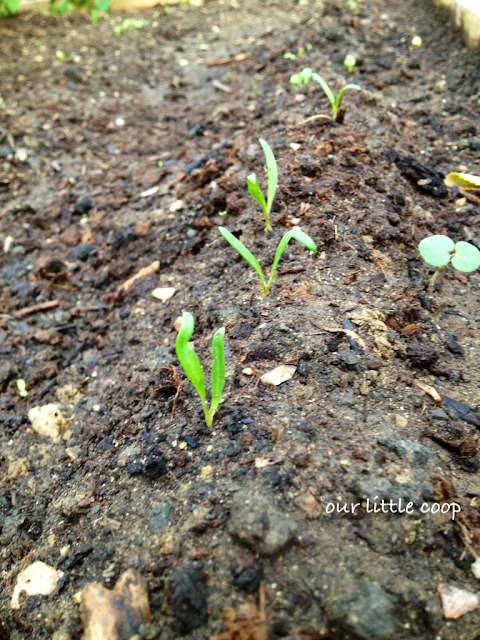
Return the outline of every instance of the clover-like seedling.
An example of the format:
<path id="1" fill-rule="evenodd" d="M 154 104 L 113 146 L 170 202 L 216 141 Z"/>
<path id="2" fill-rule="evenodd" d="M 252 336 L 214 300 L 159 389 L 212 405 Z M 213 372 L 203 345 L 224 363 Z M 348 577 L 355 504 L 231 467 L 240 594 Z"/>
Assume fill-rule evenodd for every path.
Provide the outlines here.
<path id="1" fill-rule="evenodd" d="M 283 58 L 285 59 L 294 60 L 296 59 L 296 55 L 295 54 L 291 52 L 288 52 L 284 54 Z"/>
<path id="2" fill-rule="evenodd" d="M 451 263 L 454 268 L 462 272 L 472 272 L 480 268 L 480 251 L 473 245 L 467 242 L 461 241 L 455 243 L 449 237 L 441 235 L 436 235 L 425 238 L 421 241 L 418 246 L 420 252 L 425 262 L 438 268 L 431 278 L 429 285 L 429 290 L 433 291 L 438 275 Z"/>
<path id="3" fill-rule="evenodd" d="M 194 317 L 188 312 L 182 312 L 182 324 L 176 340 L 176 351 L 180 364 L 199 395 L 201 400 L 207 426 L 211 427 L 214 416 L 219 406 L 225 382 L 225 371 L 224 342 L 225 327 L 220 328 L 214 333 L 212 343 L 212 356 L 213 360 L 211 380 L 212 392 L 212 400 L 209 408 L 206 401 L 205 379 L 203 369 L 199 359 L 194 350 L 188 344 L 194 330 Z"/>
<path id="4" fill-rule="evenodd" d="M 338 115 L 339 108 L 341 100 L 345 91 L 349 89 L 360 91 L 361 87 L 355 84 L 349 84 L 340 90 L 336 97 L 335 96 L 327 83 L 319 74 L 313 72 L 311 68 L 305 68 L 298 74 L 293 74 L 290 78 L 290 83 L 297 87 L 303 84 L 307 84 L 311 79 L 319 83 L 327 97 L 331 105 L 333 113 L 333 119 L 336 120 Z"/>
<path id="5" fill-rule="evenodd" d="M 268 185 L 267 190 L 267 202 L 259 186 L 258 180 L 255 174 L 248 175 L 246 179 L 249 192 L 252 197 L 254 197 L 261 206 L 264 213 L 267 231 L 273 231 L 270 222 L 270 213 L 278 183 L 278 172 L 276 160 L 272 150 L 266 141 L 261 138 L 259 140 L 264 152 L 267 168 Z"/>
<path id="6" fill-rule="evenodd" d="M 290 239 L 294 238 L 305 246 L 311 251 L 317 252 L 317 247 L 311 238 L 305 233 L 299 229 L 293 229 L 287 232 L 282 238 L 277 248 L 270 276 L 268 282 L 266 282 L 260 265 L 256 258 L 252 254 L 233 234 L 223 227 L 219 227 L 219 231 L 223 236 L 254 269 L 257 273 L 260 279 L 262 287 L 263 299 L 268 295 L 270 289 L 281 257 Z"/>
<path id="7" fill-rule="evenodd" d="M 356 65 L 356 57 L 351 54 L 347 54 L 344 60 L 344 64 L 347 68 L 349 72 L 353 72 L 352 71 Z"/>

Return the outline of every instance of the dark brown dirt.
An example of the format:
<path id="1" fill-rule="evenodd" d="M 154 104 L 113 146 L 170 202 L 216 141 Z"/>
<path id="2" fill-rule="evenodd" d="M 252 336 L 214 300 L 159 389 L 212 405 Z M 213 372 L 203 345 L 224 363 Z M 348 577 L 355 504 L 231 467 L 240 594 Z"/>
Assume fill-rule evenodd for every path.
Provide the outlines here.
<path id="1" fill-rule="evenodd" d="M 473 640 L 478 637 L 480 610 L 446 622 L 436 587 L 445 582 L 475 593 L 479 585 L 470 568 L 474 559 L 464 542 L 480 554 L 479 367 L 480 273 L 460 275 L 450 269 L 440 278 L 432 300 L 426 292 L 429 270 L 421 261 L 416 246 L 424 236 L 439 232 L 478 243 L 479 201 L 461 203 L 443 187 L 443 175 L 461 166 L 469 173 L 480 174 L 479 61 L 424 3 L 363 0 L 353 12 L 339 0 L 316 6 L 230 1 L 144 12 L 149 25 L 115 36 L 112 27 L 126 16 L 109 16 L 93 27 L 82 13 L 63 17 L 23 16 L 0 21 L 0 241 L 9 250 L 0 257 L 0 612 L 14 640 L 78 640 L 83 632 L 73 596 L 94 579 L 112 586 L 126 567 L 136 568 L 147 580 L 153 619 L 143 638 L 187 638 L 239 637 L 239 621 L 226 624 L 221 611 L 257 601 L 264 588 L 268 638 Z M 211 431 L 205 427 L 198 397 L 182 374 L 182 392 L 170 419 L 177 390 L 174 322 L 184 309 L 195 314 L 195 348 L 207 368 L 213 329 L 226 326 L 227 379 L 224 399 Z M 262 301 L 257 276 L 219 236 L 218 224 L 236 233 L 268 271 L 279 238 L 291 224 L 299 224 L 318 244 L 316 256 L 294 241 L 287 247 L 269 297 Z M 280 180 L 272 216 L 274 237 L 266 236 L 261 212 L 246 190 L 245 176 L 254 171 L 265 181 L 260 135 L 270 143 L 278 160 Z M 308 65 L 338 89 L 353 78 L 364 90 L 345 93 L 343 124 L 308 117 L 329 112 L 319 87 L 306 86 L 300 99 L 287 80 Z M 66 573 L 52 596 L 22 597 L 20 612 L 9 609 L 17 574 L 36 559 Z M 60 444 L 33 431 L 27 415 L 30 408 L 55 402 L 72 422 Z M 366 513 L 365 500 L 413 501 L 414 514 Z M 283 363 L 297 363 L 294 379 L 275 388 L 262 385 L 259 376 Z M 462 507 L 460 517 L 420 512 L 421 504 L 455 500 Z M 122 283 L 158 259 L 160 268 L 121 293 Z M 326 514 L 328 504 L 361 503 L 355 513 Z M 176 294 L 164 304 L 150 295 L 157 286 L 174 286 Z M 265 637 L 265 624 L 245 622 L 245 637 Z M 442 409 L 416 383 L 432 386 L 446 398 Z M 347 52 L 357 55 L 358 67 L 350 76 L 342 62 Z M 302 59 L 284 60 L 283 53 L 312 45 Z M 53 301 L 54 307 L 34 313 L 20 309 Z M 255 458 L 272 458 L 275 463 L 255 471 Z M 28 398 L 19 397 L 16 380 L 27 381 Z M 353 329 L 366 345 L 340 331 L 324 330 Z M 421 35 L 423 46 L 411 51 L 412 36 Z M 231 88 L 230 94 L 214 87 L 215 79 Z M 216 65 L 241 53 L 244 59 Z"/>

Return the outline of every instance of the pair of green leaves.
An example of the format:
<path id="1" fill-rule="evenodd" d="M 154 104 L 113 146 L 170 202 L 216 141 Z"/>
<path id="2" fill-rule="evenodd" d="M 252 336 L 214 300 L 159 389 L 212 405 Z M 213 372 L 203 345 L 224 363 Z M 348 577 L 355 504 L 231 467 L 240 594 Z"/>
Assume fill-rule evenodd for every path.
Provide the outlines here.
<path id="1" fill-rule="evenodd" d="M 473 245 L 467 242 L 460 241 L 455 244 L 448 236 L 439 235 L 435 235 L 423 239 L 419 244 L 419 250 L 426 263 L 438 267 L 444 267 L 451 263 L 454 268 L 462 272 L 470 272 L 474 271 L 480 267 L 480 251 Z"/>
<path id="2" fill-rule="evenodd" d="M 194 350 L 188 344 L 194 330 L 194 317 L 188 312 L 182 312 L 182 324 L 176 340 L 176 351 L 179 361 L 187 376 L 196 390 L 201 400 L 207 426 L 212 427 L 213 418 L 219 406 L 223 391 L 225 380 L 225 363 L 223 342 L 225 333 L 224 327 L 217 330 L 213 336 L 212 345 L 212 356 L 213 360 L 211 381 L 212 385 L 212 401 L 209 409 L 206 400 L 206 394 L 204 372 L 199 359 Z"/>
<path id="3" fill-rule="evenodd" d="M 264 152 L 267 168 L 267 177 L 268 181 L 267 194 L 267 201 L 260 188 L 258 180 L 255 173 L 246 176 L 247 184 L 250 195 L 260 204 L 264 213 L 267 231 L 272 231 L 269 218 L 278 183 L 278 170 L 276 160 L 272 150 L 266 141 L 260 138 L 259 141 Z"/>
<path id="4" fill-rule="evenodd" d="M 309 251 L 317 252 L 317 247 L 311 238 L 305 233 L 299 229 L 293 229 L 287 232 L 282 238 L 277 248 L 269 280 L 266 282 L 260 265 L 256 258 L 252 254 L 233 234 L 223 227 L 219 227 L 219 230 L 222 235 L 254 269 L 257 273 L 260 279 L 262 287 L 263 297 L 264 299 L 268 294 L 271 286 L 279 263 L 282 255 L 290 239 L 294 238 L 305 246 Z"/>
<path id="5" fill-rule="evenodd" d="M 349 89 L 360 91 L 361 87 L 355 84 L 349 84 L 340 90 L 336 97 L 333 93 L 328 84 L 319 74 L 313 72 L 311 68 L 304 68 L 299 74 L 295 74 L 290 77 L 290 83 L 296 86 L 299 86 L 303 84 L 307 84 L 311 79 L 319 83 L 327 97 L 331 105 L 333 113 L 333 119 L 337 120 L 338 112 L 341 100 L 345 91 Z"/>

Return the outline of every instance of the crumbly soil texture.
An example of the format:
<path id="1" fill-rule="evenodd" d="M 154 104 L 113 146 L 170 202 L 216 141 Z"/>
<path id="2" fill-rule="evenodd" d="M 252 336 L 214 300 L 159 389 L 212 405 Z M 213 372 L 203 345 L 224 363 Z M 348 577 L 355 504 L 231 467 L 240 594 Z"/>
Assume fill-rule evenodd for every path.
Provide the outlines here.
<path id="1" fill-rule="evenodd" d="M 480 198 L 447 190 L 442 180 L 451 170 L 480 174 L 479 59 L 426 3 L 400 0 L 310 3 L 211 1 L 199 7 L 179 5 L 144 11 L 144 27 L 113 32 L 129 15 L 101 15 L 97 26 L 83 13 L 60 16 L 22 15 L 0 21 L 0 241 L 0 613 L 11 640 L 79 640 L 83 633 L 77 595 L 92 580 L 112 586 L 131 567 L 147 581 L 152 618 L 134 638 L 310 639 L 471 640 L 479 636 L 480 610 L 447 621 L 437 589 L 442 583 L 475 593 L 480 584 L 470 568 L 480 550 L 479 368 L 480 356 L 480 273 L 460 274 L 449 267 L 438 279 L 433 295 L 427 290 L 432 271 L 419 257 L 417 242 L 434 233 L 479 244 Z M 206 427 L 198 396 L 177 361 L 175 321 L 185 309 L 195 316 L 194 347 L 203 364 L 209 389 L 212 332 L 225 326 L 226 385 L 212 429 Z M 316 255 L 294 240 L 287 246 L 268 298 L 263 299 L 257 274 L 218 233 L 219 224 L 238 236 L 268 274 L 279 238 L 297 225 L 317 242 Z M 266 192 L 266 170 L 259 138 L 267 139 L 278 161 L 279 183 L 272 211 L 273 234 L 266 234 L 262 210 L 247 192 L 245 176 L 255 171 Z M 50 595 L 20 595 L 19 610 L 10 607 L 19 572 L 38 560 L 65 572 Z M 338 123 L 329 119 L 330 105 L 316 82 L 295 91 L 288 78 L 308 65 L 338 90 L 348 81 L 360 84 L 363 91 L 346 91 Z M 55 437 L 34 430 L 29 411 L 54 403 Z M 261 382 L 262 375 L 286 363 L 296 368 L 292 378 L 275 387 Z M 155 288 L 175 288 L 168 301 L 151 296 Z M 351 74 L 342 62 L 349 52 L 358 60 Z M 382 500 L 393 502 L 382 513 L 367 512 Z M 17 380 L 26 382 L 28 397 L 19 394 Z M 462 509 L 452 521 L 452 501 Z M 423 39 L 419 49 L 410 44 L 416 35 Z M 145 268 L 129 287 L 122 285 Z M 438 391 L 437 401 L 423 389 Z"/>

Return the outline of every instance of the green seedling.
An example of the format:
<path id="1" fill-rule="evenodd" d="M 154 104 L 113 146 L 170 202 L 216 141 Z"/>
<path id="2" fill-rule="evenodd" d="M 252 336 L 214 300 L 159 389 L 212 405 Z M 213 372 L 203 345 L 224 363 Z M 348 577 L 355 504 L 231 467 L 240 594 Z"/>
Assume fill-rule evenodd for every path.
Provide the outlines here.
<path id="1" fill-rule="evenodd" d="M 460 241 L 455 244 L 449 237 L 441 235 L 435 235 L 426 238 L 421 241 L 418 246 L 420 252 L 425 262 L 430 265 L 437 267 L 437 269 L 430 280 L 429 286 L 429 290 L 433 291 L 438 275 L 451 263 L 454 268 L 462 272 L 472 272 L 480 268 L 480 251 L 473 245 L 467 242 Z"/>
<path id="2" fill-rule="evenodd" d="M 66 55 L 65 54 L 63 51 L 59 50 L 58 49 L 55 53 L 56 57 L 60 60 L 65 60 Z"/>
<path id="3" fill-rule="evenodd" d="M 158 161 L 157 165 L 160 169 L 161 168 L 164 166 L 164 162 L 160 160 L 161 161 Z"/>
<path id="4" fill-rule="evenodd" d="M 323 78 L 309 68 L 304 68 L 301 73 L 292 75 L 290 78 L 290 83 L 297 87 L 303 84 L 307 84 L 311 79 L 319 83 L 327 97 L 331 105 L 333 113 L 333 119 L 337 120 L 338 112 L 341 100 L 344 93 L 347 89 L 352 89 L 360 91 L 361 87 L 355 84 L 348 84 L 335 96 L 327 83 Z"/>
<path id="5" fill-rule="evenodd" d="M 24 379 L 17 379 L 17 387 L 19 394 L 22 398 L 26 398 L 28 396 L 28 392 L 26 389 L 26 383 Z"/>
<path id="6" fill-rule="evenodd" d="M 284 54 L 283 58 L 286 59 L 290 60 L 294 60 L 296 59 L 296 55 L 295 54 L 291 52 L 288 52 Z"/>
<path id="7" fill-rule="evenodd" d="M 180 364 L 199 395 L 201 400 L 207 426 L 212 427 L 213 418 L 219 406 L 225 382 L 225 373 L 224 342 L 225 327 L 218 329 L 213 336 L 212 345 L 212 356 L 213 360 L 211 381 L 212 387 L 212 401 L 209 409 L 206 400 L 205 380 L 203 369 L 199 359 L 194 350 L 188 344 L 194 330 L 194 317 L 188 312 L 182 312 L 182 324 L 176 340 L 176 351 Z"/>
<path id="8" fill-rule="evenodd" d="M 119 36 L 123 31 L 131 29 L 140 29 L 149 24 L 149 22 L 142 17 L 138 19 L 129 18 L 124 20 L 121 24 L 114 27 L 114 32 Z"/>
<path id="9" fill-rule="evenodd" d="M 317 247 L 311 238 L 305 233 L 299 229 L 293 229 L 287 232 L 282 238 L 277 248 L 270 276 L 268 282 L 266 283 L 260 264 L 250 251 L 231 233 L 223 227 L 219 227 L 219 231 L 223 236 L 253 268 L 257 273 L 260 279 L 262 287 L 263 299 L 267 296 L 271 287 L 276 271 L 282 255 L 289 241 L 293 238 L 300 242 L 310 251 L 317 252 Z"/>
<path id="10" fill-rule="evenodd" d="M 218 215 L 222 216 L 226 216 L 227 214 L 227 210 L 225 210 L 221 212 L 220 211 Z"/>
<path id="11" fill-rule="evenodd" d="M 354 0 L 348 0 L 347 5 L 348 3 L 348 7 L 352 10 L 356 9 L 357 5 L 357 2 Z"/>
<path id="12" fill-rule="evenodd" d="M 356 57 L 351 54 L 347 54 L 344 60 L 344 64 L 347 68 L 349 72 L 353 72 L 352 71 L 356 65 Z"/>
<path id="13" fill-rule="evenodd" d="M 306 46 L 307 51 L 311 51 L 312 49 L 312 44 L 308 43 Z"/>
<path id="14" fill-rule="evenodd" d="M 246 179 L 249 192 L 252 197 L 256 199 L 261 206 L 264 213 L 267 231 L 273 231 L 270 222 L 270 213 L 277 187 L 278 181 L 278 171 L 275 157 L 270 147 L 266 141 L 260 138 L 259 141 L 264 152 L 267 168 L 268 187 L 267 188 L 267 202 L 259 186 L 258 180 L 255 174 L 250 174 Z"/>

